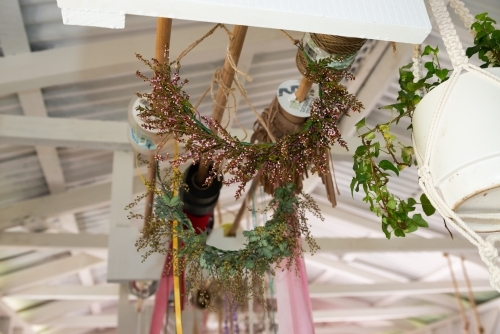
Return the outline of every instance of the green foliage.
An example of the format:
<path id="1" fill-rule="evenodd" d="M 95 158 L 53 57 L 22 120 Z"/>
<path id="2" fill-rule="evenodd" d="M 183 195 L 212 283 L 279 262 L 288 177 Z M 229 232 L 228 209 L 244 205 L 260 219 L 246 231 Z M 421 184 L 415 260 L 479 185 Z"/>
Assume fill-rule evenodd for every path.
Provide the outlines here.
<path id="1" fill-rule="evenodd" d="M 483 13 L 476 15 L 476 21 L 472 24 L 471 28 L 476 34 L 474 41 L 474 45 L 466 50 L 466 55 L 470 57 L 477 54 L 479 59 L 485 63 L 480 66 L 484 68 L 489 67 L 500 67 L 500 30 L 495 28 L 496 21 L 488 17 L 488 13 Z"/>
<path id="2" fill-rule="evenodd" d="M 397 140 L 396 136 L 391 131 L 391 125 L 396 124 L 404 117 L 412 118 L 414 110 L 422 97 L 422 91 L 426 92 L 432 89 L 449 78 L 450 71 L 441 68 L 437 56 L 440 49 L 427 46 L 421 56 L 427 56 L 431 59 L 424 64 L 426 71 L 425 76 L 416 82 L 412 69 L 412 64 L 405 65 L 399 71 L 400 77 L 399 82 L 398 103 L 383 107 L 392 111 L 392 117 L 388 122 L 379 124 L 372 128 L 367 125 L 364 118 L 355 125 L 363 144 L 355 150 L 353 169 L 355 173 L 351 183 L 351 193 L 363 189 L 366 196 L 362 199 L 370 205 L 370 210 L 381 218 L 382 230 L 388 239 L 394 232 L 394 236 L 403 237 L 408 233 L 414 232 L 420 227 L 427 227 L 427 221 L 419 214 L 411 214 L 416 208 L 417 203 L 421 205 L 426 215 L 432 215 L 435 210 L 425 195 L 421 196 L 419 203 L 413 198 L 403 200 L 390 192 L 387 185 L 391 176 L 399 176 L 401 171 L 415 163 L 413 147 L 405 145 Z M 380 152 L 387 154 L 391 158 L 379 161 Z"/>
<path id="3" fill-rule="evenodd" d="M 184 270 L 187 282 L 189 282 L 188 293 L 196 293 L 204 284 L 207 279 L 211 281 L 211 294 L 216 295 L 223 292 L 229 294 L 237 304 L 243 305 L 252 297 L 263 300 L 265 274 L 273 271 L 273 265 L 280 265 L 281 261 L 288 260 L 281 270 L 289 270 L 295 266 L 297 259 L 302 256 L 303 250 L 299 243 L 302 236 L 306 239 L 312 254 L 319 248 L 311 236 L 307 224 L 306 211 L 310 211 L 316 216 L 321 218 L 318 207 L 308 194 L 297 194 L 295 185 L 290 183 L 277 189 L 267 209 L 273 208 L 274 213 L 271 219 L 264 225 L 243 233 L 247 241 L 244 249 L 237 251 L 226 251 L 206 244 L 207 238 L 206 232 L 195 231 L 189 219 L 182 211 L 183 204 L 170 187 L 163 187 L 162 195 L 155 198 L 154 214 L 137 244 L 137 249 L 147 249 L 146 257 L 153 252 L 161 252 L 177 258 L 180 262 L 176 274 Z M 176 236 L 182 241 L 178 251 L 174 252 L 165 241 Z"/>
<path id="4" fill-rule="evenodd" d="M 380 217 L 382 222 L 382 229 L 388 239 L 392 232 L 399 237 L 403 237 L 408 233 L 414 232 L 420 227 L 428 227 L 427 223 L 421 214 L 409 214 L 415 210 L 417 204 L 421 205 L 422 209 L 427 216 L 433 215 L 436 211 L 424 193 L 420 198 L 420 204 L 412 198 L 403 200 L 391 193 L 386 186 L 392 173 L 399 177 L 399 172 L 415 164 L 413 147 L 402 144 L 390 131 L 391 125 L 396 124 L 404 117 L 412 118 L 417 105 L 421 101 L 423 94 L 429 91 L 449 78 L 451 71 L 440 66 L 438 59 L 439 49 L 426 46 L 422 53 L 422 57 L 430 57 L 430 61 L 425 62 L 424 67 L 426 72 L 424 77 L 416 82 L 412 69 L 412 63 L 403 66 L 399 71 L 399 81 L 400 89 L 398 93 L 397 103 L 381 108 L 391 110 L 391 118 L 389 122 L 378 124 L 372 128 L 366 125 L 366 119 L 362 120 L 355 125 L 363 144 L 355 150 L 353 169 L 355 173 L 351 183 L 351 193 L 357 192 L 362 188 L 365 194 L 363 200 L 370 204 L 370 209 Z M 478 53 L 478 58 L 485 62 L 481 67 L 500 67 L 500 30 L 496 30 L 494 26 L 496 22 L 485 13 L 476 16 L 476 22 L 470 27 L 476 34 L 473 47 L 469 48 L 466 53 L 468 57 Z M 377 162 L 380 152 L 388 154 L 392 159 Z M 408 129 L 412 128 L 411 124 Z"/>

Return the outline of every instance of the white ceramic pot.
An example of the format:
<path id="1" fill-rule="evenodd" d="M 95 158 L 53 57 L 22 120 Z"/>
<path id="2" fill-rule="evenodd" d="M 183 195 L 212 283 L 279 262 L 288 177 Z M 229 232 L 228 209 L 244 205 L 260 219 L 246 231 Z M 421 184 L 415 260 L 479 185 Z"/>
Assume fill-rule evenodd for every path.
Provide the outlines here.
<path id="1" fill-rule="evenodd" d="M 431 154 L 429 168 L 435 185 L 447 205 L 458 214 L 500 213 L 500 85 L 474 72 L 464 72 L 459 77 L 449 96 L 439 122 L 433 147 L 428 152 L 426 147 L 433 118 L 448 82 L 443 83 L 427 94 L 418 105 L 413 118 L 413 136 L 419 165 L 422 165 L 427 154 Z M 487 232 L 500 231 L 500 220 L 464 219 L 475 232 Z M 500 77 L 500 68 L 490 68 L 488 72 Z"/>

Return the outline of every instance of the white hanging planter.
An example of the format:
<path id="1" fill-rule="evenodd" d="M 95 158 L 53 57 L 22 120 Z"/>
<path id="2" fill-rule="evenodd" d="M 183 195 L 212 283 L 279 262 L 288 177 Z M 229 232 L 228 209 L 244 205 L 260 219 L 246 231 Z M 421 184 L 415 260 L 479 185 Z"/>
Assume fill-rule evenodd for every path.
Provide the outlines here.
<path id="1" fill-rule="evenodd" d="M 500 130 L 500 85 L 474 72 L 461 73 L 445 101 L 444 93 L 449 87 L 450 81 L 443 83 L 427 94 L 418 105 L 415 111 L 412 123 L 415 146 L 419 165 L 422 166 L 427 155 L 430 155 L 429 167 L 435 186 L 448 206 L 459 215 L 500 213 Z M 468 218 L 467 223 L 475 232 L 487 232 L 500 231 L 500 219 L 480 219 Z M 446 102 L 435 129 L 435 138 L 432 147 L 427 147 L 430 129 L 440 102 Z M 488 72 L 500 78 L 500 68 L 490 68 Z"/>
<path id="2" fill-rule="evenodd" d="M 441 84 L 423 98 L 413 114 L 413 144 L 418 163 L 419 183 L 431 202 L 444 219 L 472 243 L 477 246 L 482 259 L 488 267 L 491 285 L 500 292 L 500 269 L 498 265 L 498 251 L 495 247 L 495 242 L 500 241 L 500 233 L 490 234 L 485 240 L 475 232 L 500 232 L 500 132 L 498 128 L 500 121 L 500 69 L 482 69 L 469 63 L 443 0 L 428 0 L 439 28 L 454 70 L 449 80 Z M 462 2 L 458 0 L 451 0 L 453 7 L 461 9 L 461 18 L 469 25 L 470 18 Z"/>

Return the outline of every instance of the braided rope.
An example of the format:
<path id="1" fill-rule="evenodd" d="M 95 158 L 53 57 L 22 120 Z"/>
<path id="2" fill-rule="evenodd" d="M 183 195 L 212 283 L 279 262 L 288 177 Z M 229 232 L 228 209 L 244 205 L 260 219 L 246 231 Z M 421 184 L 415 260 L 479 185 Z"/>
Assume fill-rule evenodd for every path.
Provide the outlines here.
<path id="1" fill-rule="evenodd" d="M 500 78 L 474 65 L 469 65 L 464 51 L 443 0 L 428 0 L 453 65 L 454 71 L 448 82 L 439 102 L 430 127 L 427 144 L 425 150 L 426 154 L 423 158 L 419 151 L 415 150 L 416 156 L 419 166 L 418 172 L 420 185 L 433 205 L 446 221 L 456 229 L 468 240 L 478 248 L 480 256 L 487 266 L 490 276 L 490 285 L 500 292 L 500 269 L 498 265 L 498 251 L 495 247 L 495 243 L 500 241 L 500 233 L 491 234 L 486 239 L 482 238 L 460 218 L 489 219 L 496 218 L 496 214 L 465 214 L 459 215 L 450 208 L 443 198 L 435 184 L 430 171 L 430 161 L 432 149 L 435 141 L 439 123 L 451 93 L 462 71 L 467 70 L 500 85 Z M 413 145 L 416 149 L 415 136 L 412 137 Z"/>
<path id="2" fill-rule="evenodd" d="M 463 22 L 466 28 L 470 30 L 474 37 L 476 33 L 471 28 L 472 24 L 476 21 L 474 17 L 470 12 L 468 8 L 466 8 L 464 3 L 460 0 L 450 0 L 450 4 L 451 6 L 459 16 L 460 18 Z"/>
<path id="3" fill-rule="evenodd" d="M 452 22 L 448 11 L 443 0 L 428 0 L 434 17 L 439 28 L 440 32 L 454 69 L 457 69 L 468 64 L 468 59 L 466 56 L 460 40 Z"/>

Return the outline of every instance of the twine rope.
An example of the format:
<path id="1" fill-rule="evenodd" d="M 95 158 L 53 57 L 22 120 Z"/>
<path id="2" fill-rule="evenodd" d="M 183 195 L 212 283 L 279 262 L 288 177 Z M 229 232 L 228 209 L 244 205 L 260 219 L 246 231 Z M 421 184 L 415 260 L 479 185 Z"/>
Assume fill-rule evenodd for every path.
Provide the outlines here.
<path id="1" fill-rule="evenodd" d="M 481 323 L 481 319 L 480 318 L 475 300 L 473 295 L 471 283 L 466 269 L 465 262 L 465 258 L 461 256 L 461 265 L 463 273 L 466 283 L 468 291 L 469 302 L 473 311 L 475 321 L 476 329 L 476 334 L 480 334 L 484 333 L 484 329 Z"/>
<path id="2" fill-rule="evenodd" d="M 211 92 L 211 97 L 214 103 L 221 107 L 228 110 L 229 118 L 228 123 L 224 128 L 230 123 L 231 112 L 229 110 L 233 109 L 234 116 L 238 124 L 245 134 L 245 139 L 248 134 L 239 121 L 236 115 L 237 101 L 233 88 L 226 86 L 221 79 L 223 71 L 223 69 L 219 68 L 215 71 L 210 84 L 196 104 L 195 109 L 199 106 L 209 91 Z M 231 67 L 235 71 L 234 80 L 236 87 L 247 104 L 254 113 L 257 119 L 268 133 L 269 137 L 274 144 L 277 140 L 272 134 L 262 118 L 250 102 L 238 76 L 238 74 L 243 76 L 247 81 L 251 82 L 252 78 L 247 74 L 237 68 L 236 64 L 230 52 L 228 44 L 226 55 Z M 203 36 L 191 44 L 178 56 L 174 62 L 177 69 L 181 68 L 180 60 L 184 57 L 205 39 L 214 33 L 217 28 L 223 28 L 231 42 L 234 38 L 233 33 L 227 29 L 226 25 L 218 23 L 213 27 Z M 214 86 L 217 85 L 223 91 L 227 101 L 230 97 L 233 101 L 233 106 L 228 106 L 226 105 L 222 106 L 217 103 L 214 91 Z"/>
<path id="3" fill-rule="evenodd" d="M 456 279 L 453 269 L 450 257 L 447 253 L 443 254 L 447 261 L 451 277 L 454 290 L 454 295 L 459 309 L 459 313 L 462 321 L 463 326 L 462 329 L 464 334 L 469 334 L 469 322 L 466 315 L 463 303 L 460 297 L 457 280 Z"/>
<path id="4" fill-rule="evenodd" d="M 451 209 L 449 205 L 445 202 L 435 184 L 432 176 L 430 172 L 430 165 L 431 151 L 436 140 L 437 128 L 447 102 L 453 88 L 458 80 L 460 73 L 464 70 L 472 72 L 495 83 L 500 85 L 500 79 L 488 72 L 476 66 L 469 64 L 457 34 L 443 0 L 429 0 L 429 3 L 439 28 L 454 69 L 453 73 L 449 80 L 438 105 L 430 127 L 427 145 L 425 149 L 426 155 L 422 158 L 419 151 L 415 150 L 417 160 L 420 166 L 418 170 L 419 177 L 419 183 L 421 187 L 427 195 L 430 201 L 447 222 L 460 232 L 463 236 L 473 244 L 478 247 L 479 253 L 483 261 L 487 265 L 490 275 L 490 283 L 496 290 L 500 291 L 500 269 L 498 266 L 498 251 L 495 247 L 495 243 L 500 241 L 500 233 L 491 234 L 485 240 L 481 237 L 466 224 L 461 218 L 488 219 L 492 219 L 493 214 L 475 214 L 459 215 Z M 412 137 L 413 145 L 416 149 L 415 140 L 415 136 Z"/>

